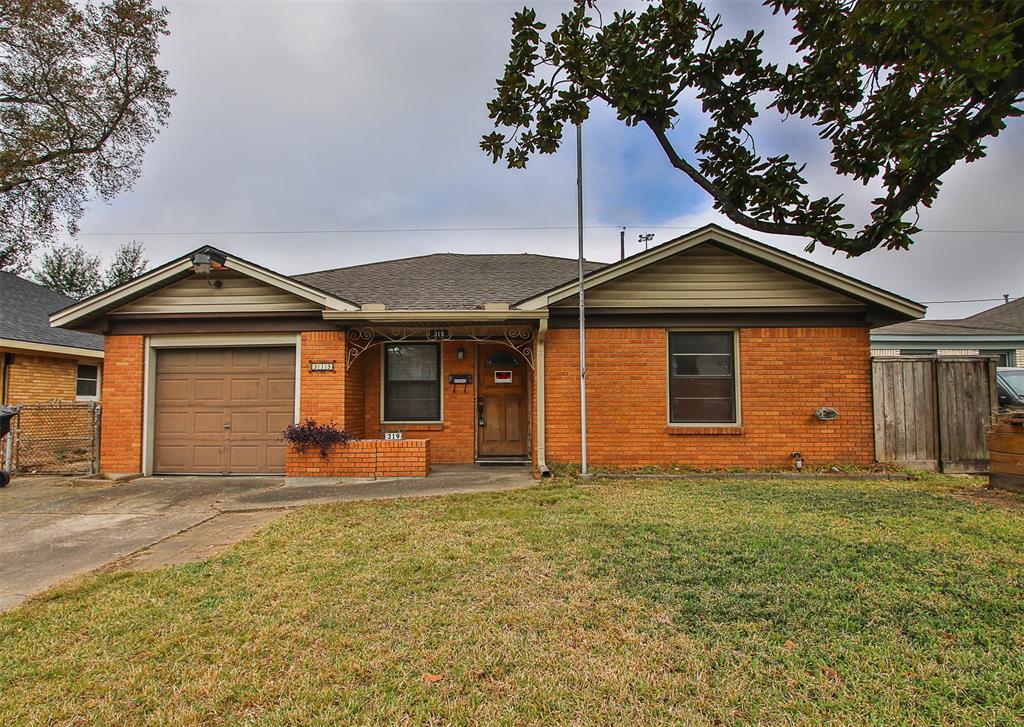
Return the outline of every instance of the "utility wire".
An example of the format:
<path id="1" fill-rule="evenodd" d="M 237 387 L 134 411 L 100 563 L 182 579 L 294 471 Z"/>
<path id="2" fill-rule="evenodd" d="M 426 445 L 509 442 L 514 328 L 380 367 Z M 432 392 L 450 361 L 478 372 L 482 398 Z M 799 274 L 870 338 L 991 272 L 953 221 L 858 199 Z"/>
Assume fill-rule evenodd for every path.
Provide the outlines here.
<path id="1" fill-rule="evenodd" d="M 931 305 L 938 304 L 968 303 L 981 302 L 1007 302 L 1020 299 L 1017 297 L 1010 296 L 1008 300 L 1003 297 L 996 298 L 978 299 L 949 300 L 937 301 L 921 301 L 922 303 Z"/>
<path id="2" fill-rule="evenodd" d="M 110 236 L 125 237 L 138 236 L 142 237 L 163 236 L 222 236 L 245 235 L 306 235 L 331 234 L 409 233 L 450 232 L 533 231 L 556 230 L 576 230 L 577 226 L 493 226 L 489 227 L 435 227 L 413 228 L 354 228 L 320 229 L 264 230 L 192 231 L 129 231 L 79 232 L 77 237 L 106 237 Z M 1014 235 L 1024 234 L 1024 230 L 954 230 L 932 229 L 918 233 Z M 656 229 L 661 230 L 695 231 L 701 227 L 632 225 L 626 227 L 638 230 Z M 585 225 L 586 229 L 609 229 L 621 230 L 624 226 L 620 225 Z"/>

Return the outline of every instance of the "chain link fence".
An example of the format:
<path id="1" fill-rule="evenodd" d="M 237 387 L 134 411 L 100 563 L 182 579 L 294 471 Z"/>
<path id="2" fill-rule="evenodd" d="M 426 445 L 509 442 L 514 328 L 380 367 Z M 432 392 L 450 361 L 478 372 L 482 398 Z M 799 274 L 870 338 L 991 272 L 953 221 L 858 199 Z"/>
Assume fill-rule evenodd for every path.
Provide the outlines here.
<path id="1" fill-rule="evenodd" d="M 7 465 L 13 474 L 92 474 L 98 471 L 100 408 L 98 402 L 48 402 L 22 405 L 13 420 L 11 430 L 3 449 Z"/>

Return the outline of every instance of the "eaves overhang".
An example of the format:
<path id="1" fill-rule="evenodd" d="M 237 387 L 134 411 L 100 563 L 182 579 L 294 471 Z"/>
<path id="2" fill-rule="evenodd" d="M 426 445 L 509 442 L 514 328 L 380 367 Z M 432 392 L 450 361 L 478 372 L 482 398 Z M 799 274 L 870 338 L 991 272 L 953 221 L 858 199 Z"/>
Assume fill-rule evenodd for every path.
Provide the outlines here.
<path id="1" fill-rule="evenodd" d="M 104 358 L 104 350 L 61 345 L 19 340 L 0 338 L 0 349 L 11 349 L 70 356 L 81 358 Z"/>

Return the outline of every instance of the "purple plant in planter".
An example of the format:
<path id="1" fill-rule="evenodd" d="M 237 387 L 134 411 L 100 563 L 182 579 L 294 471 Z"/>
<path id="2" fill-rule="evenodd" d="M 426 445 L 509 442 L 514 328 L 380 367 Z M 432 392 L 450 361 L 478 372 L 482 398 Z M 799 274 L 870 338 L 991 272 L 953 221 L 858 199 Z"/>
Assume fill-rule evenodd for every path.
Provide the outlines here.
<path id="1" fill-rule="evenodd" d="M 344 444 L 357 439 L 345 430 L 338 429 L 334 423 L 318 424 L 314 418 L 308 418 L 300 424 L 290 424 L 283 430 L 283 438 L 294 446 L 299 453 L 311 448 L 318 448 L 322 458 L 326 457 L 331 446 L 339 443 Z"/>

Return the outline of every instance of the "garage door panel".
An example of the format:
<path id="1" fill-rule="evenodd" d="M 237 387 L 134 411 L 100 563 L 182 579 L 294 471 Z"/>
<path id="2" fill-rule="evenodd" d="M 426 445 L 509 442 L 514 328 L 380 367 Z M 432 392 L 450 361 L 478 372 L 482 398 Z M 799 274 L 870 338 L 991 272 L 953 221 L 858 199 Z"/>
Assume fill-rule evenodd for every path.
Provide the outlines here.
<path id="1" fill-rule="evenodd" d="M 205 368 L 223 368 L 225 365 L 225 349 L 207 348 L 201 349 L 192 349 L 193 360 L 192 365 L 196 368 L 200 369 Z"/>
<path id="2" fill-rule="evenodd" d="M 232 369 L 247 368 L 252 369 L 264 367 L 266 358 L 265 349 L 245 348 L 241 348 L 230 351 L 231 365 Z"/>
<path id="3" fill-rule="evenodd" d="M 167 373 L 192 370 L 195 366 L 195 358 L 193 350 L 181 349 L 166 349 L 159 352 L 157 363 L 157 373 Z"/>
<path id="4" fill-rule="evenodd" d="M 224 447 L 220 445 L 197 445 L 192 448 L 193 458 L 196 466 L 203 469 L 208 469 L 220 472 L 223 459 L 224 451 Z"/>
<path id="5" fill-rule="evenodd" d="M 249 403 L 260 402 L 263 398 L 261 391 L 261 385 L 262 381 L 260 377 L 256 376 L 250 378 L 235 378 L 230 381 L 230 399 L 229 404 L 234 405 L 242 403 Z"/>
<path id="6" fill-rule="evenodd" d="M 293 349 L 278 348 L 276 349 L 266 349 L 266 365 L 269 369 L 294 371 L 295 359 L 295 353 Z"/>
<path id="7" fill-rule="evenodd" d="M 294 413 L 290 412 L 267 412 L 266 417 L 266 431 L 272 433 L 276 433 L 279 438 L 286 427 L 294 422 Z"/>
<path id="8" fill-rule="evenodd" d="M 251 444 L 246 444 L 233 442 L 229 449 L 230 455 L 230 470 L 234 472 L 249 472 L 268 471 L 268 467 L 265 463 L 266 456 L 261 463 L 261 455 L 265 455 L 265 446 L 257 443 Z"/>
<path id="9" fill-rule="evenodd" d="M 286 451 L 287 447 L 282 444 L 265 447 L 265 451 L 267 460 L 266 464 L 268 471 L 284 470 L 285 465 Z"/>
<path id="10" fill-rule="evenodd" d="M 267 399 L 273 402 L 278 403 L 294 400 L 294 378 L 280 378 L 276 377 L 267 380 Z"/>
<path id="11" fill-rule="evenodd" d="M 156 391 L 157 400 L 166 403 L 187 404 L 190 398 L 190 381 L 174 379 L 160 379 L 157 384 Z"/>
<path id="12" fill-rule="evenodd" d="M 155 417 L 155 431 L 157 435 L 178 435 L 189 434 L 191 427 L 190 416 L 188 412 L 170 412 L 162 411 Z"/>
<path id="13" fill-rule="evenodd" d="M 284 471 L 286 447 L 281 438 L 282 431 L 294 418 L 294 347 L 268 347 L 264 348 L 168 349 L 158 351 L 155 412 L 154 468 L 161 473 L 212 472 L 223 473 L 267 473 Z"/>
<path id="14" fill-rule="evenodd" d="M 232 438 L 241 434 L 260 434 L 267 431 L 263 426 L 264 413 L 259 411 L 236 411 L 230 412 L 230 434 Z"/>
<path id="15" fill-rule="evenodd" d="M 194 395 L 192 400 L 197 403 L 201 403 L 205 405 L 219 405 L 223 403 L 224 399 L 224 383 L 223 379 L 205 378 L 200 379 L 198 378 L 193 380 L 194 388 Z"/>
<path id="16" fill-rule="evenodd" d="M 159 471 L 166 467 L 175 468 L 184 466 L 190 460 L 190 454 L 186 445 L 158 445 L 155 451 L 155 468 Z"/>
<path id="17" fill-rule="evenodd" d="M 223 434 L 224 426 L 224 413 L 220 411 L 210 412 L 203 412 L 193 412 L 192 419 L 194 433 L 198 435 L 205 435 L 214 434 L 219 437 Z"/>

